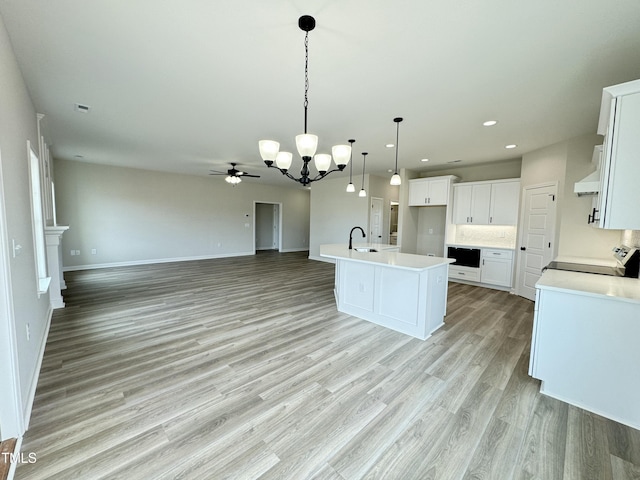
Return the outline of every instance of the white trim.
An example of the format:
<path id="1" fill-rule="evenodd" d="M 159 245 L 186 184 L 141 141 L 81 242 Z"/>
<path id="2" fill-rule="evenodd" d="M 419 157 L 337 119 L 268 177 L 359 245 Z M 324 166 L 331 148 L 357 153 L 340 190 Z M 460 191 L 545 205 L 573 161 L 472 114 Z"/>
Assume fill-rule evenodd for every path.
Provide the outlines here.
<path id="1" fill-rule="evenodd" d="M 239 252 L 227 254 L 222 254 L 187 257 L 180 257 L 160 259 L 155 259 L 132 261 L 117 262 L 100 264 L 94 264 L 71 266 L 63 267 L 63 272 L 71 271 L 88 270 L 105 268 L 129 266 L 155 264 L 177 262 L 202 260 L 242 256 L 250 256 L 255 254 L 255 252 L 248 251 L 250 252 Z"/>
<path id="2" fill-rule="evenodd" d="M 50 305 L 48 310 L 44 336 L 43 336 L 37 361 L 35 373 L 33 377 L 26 403 L 24 409 L 24 420 L 25 430 L 28 429 L 33 405 L 42 364 L 52 319 L 53 309 L 51 305 Z"/>
<path id="3" fill-rule="evenodd" d="M 0 338 L 0 373 L 3 379 L 3 390 L 0 396 L 0 413 L 1 439 L 21 437 L 25 430 L 24 420 L 21 414 L 22 403 L 15 326 L 15 319 L 10 268 L 9 263 L 10 256 L 8 247 L 9 243 L 7 229 L 2 169 L 1 151 L 0 154 Z"/>
<path id="4" fill-rule="evenodd" d="M 285 252 L 282 247 L 283 235 L 282 229 L 283 223 L 283 206 L 282 202 L 262 201 L 253 200 L 253 232 L 252 236 L 253 248 L 254 255 L 256 251 L 256 216 L 257 204 L 263 204 L 278 205 L 278 231 L 277 250 L 280 252 Z M 258 249 L 262 251 L 262 248 Z"/>

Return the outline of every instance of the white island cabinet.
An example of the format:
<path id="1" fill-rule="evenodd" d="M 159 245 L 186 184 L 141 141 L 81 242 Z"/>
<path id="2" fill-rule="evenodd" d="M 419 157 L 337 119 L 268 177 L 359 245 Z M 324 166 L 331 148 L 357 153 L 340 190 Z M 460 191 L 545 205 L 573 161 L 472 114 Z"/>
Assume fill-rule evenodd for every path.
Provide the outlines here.
<path id="1" fill-rule="evenodd" d="M 448 265 L 454 260 L 445 258 L 407 254 L 389 251 L 364 252 L 348 249 L 347 245 L 320 245 L 320 256 L 335 259 L 335 293 L 338 310 L 357 317 L 423 340 L 427 338 L 443 324 L 446 311 Z"/>
<path id="2" fill-rule="evenodd" d="M 640 348 L 638 344 L 640 337 L 640 279 L 553 270 L 546 270 L 537 284 L 535 310 L 529 374 L 542 381 L 541 392 L 545 394 L 640 430 Z"/>

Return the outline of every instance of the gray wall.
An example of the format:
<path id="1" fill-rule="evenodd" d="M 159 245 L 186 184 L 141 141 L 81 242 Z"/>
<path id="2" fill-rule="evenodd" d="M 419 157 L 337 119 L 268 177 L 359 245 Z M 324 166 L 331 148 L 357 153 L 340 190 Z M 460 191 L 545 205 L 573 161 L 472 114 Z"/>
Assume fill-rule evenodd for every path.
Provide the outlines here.
<path id="1" fill-rule="evenodd" d="M 331 179 L 327 178 L 312 185 L 310 213 L 311 217 L 309 257 L 314 259 L 323 260 L 319 256 L 320 244 L 348 243 L 349 233 L 352 227 L 361 226 L 367 233 L 369 226 L 369 219 L 370 197 L 378 197 L 383 199 L 384 211 L 383 222 L 384 226 L 383 237 L 388 237 L 388 227 L 390 200 L 398 200 L 398 188 L 390 186 L 387 178 L 366 174 L 364 187 L 368 196 L 364 198 L 358 197 L 361 181 L 354 181 L 356 192 L 347 194 L 346 189 L 349 180 L 343 177 Z M 368 241 L 369 239 L 362 239 L 359 232 L 355 234 L 355 242 Z"/>
<path id="2" fill-rule="evenodd" d="M 234 187 L 224 182 L 223 177 L 204 177 L 174 174 L 59 160 L 55 160 L 56 198 L 59 224 L 71 226 L 62 239 L 64 269 L 82 268 L 120 264 L 129 264 L 253 254 L 254 237 L 253 214 L 254 202 L 281 202 L 283 221 L 283 251 L 308 250 L 309 224 L 309 192 L 298 188 L 280 188 L 246 180 Z M 70 250 L 80 250 L 80 256 L 70 256 Z"/>
<path id="3" fill-rule="evenodd" d="M 570 255 L 603 258 L 610 257 L 612 247 L 620 242 L 622 230 L 603 230 L 587 225 L 587 217 L 591 209 L 591 197 L 579 197 L 573 193 L 573 184 L 595 169 L 591 162 L 594 146 L 602 143 L 602 137 L 592 134 L 578 137 L 549 146 L 524 155 L 522 164 L 521 187 L 525 187 L 550 182 L 558 182 L 558 190 L 556 228 L 556 255 Z"/>
<path id="4" fill-rule="evenodd" d="M 0 265 L 6 289 L 2 292 L 4 308 L 0 315 L 0 377 L 3 383 L 0 405 L 0 424 L 2 437 L 13 436 L 23 434 L 13 430 L 16 416 L 30 410 L 28 404 L 37 379 L 38 363 L 46 338 L 46 330 L 51 313 L 48 293 L 38 297 L 33 236 L 27 150 L 27 139 L 31 142 L 33 149 L 38 152 L 38 139 L 36 113 L 18 66 L 3 23 L 0 16 L 0 152 L 2 179 L 0 198 L 4 200 L 0 206 L 3 211 L 0 215 L 3 254 L 9 265 Z M 20 413 L 8 403 L 13 384 L 17 386 Z M 12 240 L 22 246 L 21 254 L 13 258 L 9 251 Z M 26 329 L 28 323 L 31 340 L 27 340 Z"/>

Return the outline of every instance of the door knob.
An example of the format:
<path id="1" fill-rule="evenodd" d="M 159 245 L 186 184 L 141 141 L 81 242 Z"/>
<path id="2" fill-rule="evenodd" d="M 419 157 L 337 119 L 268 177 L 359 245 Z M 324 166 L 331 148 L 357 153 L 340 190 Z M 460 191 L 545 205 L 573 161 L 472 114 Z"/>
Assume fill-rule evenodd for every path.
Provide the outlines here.
<path id="1" fill-rule="evenodd" d="M 522 246 L 524 247 L 520 247 L 521 252 L 522 251 L 525 251 L 526 249 L 526 247 Z"/>

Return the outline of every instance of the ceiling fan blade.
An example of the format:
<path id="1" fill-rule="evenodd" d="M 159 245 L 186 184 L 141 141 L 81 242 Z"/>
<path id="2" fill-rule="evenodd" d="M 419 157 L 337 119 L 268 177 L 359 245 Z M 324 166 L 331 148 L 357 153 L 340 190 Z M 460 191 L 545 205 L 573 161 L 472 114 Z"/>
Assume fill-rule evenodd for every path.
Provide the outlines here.
<path id="1" fill-rule="evenodd" d="M 251 174 L 243 173 L 243 177 L 247 177 L 260 178 L 260 175 L 253 175 Z"/>

